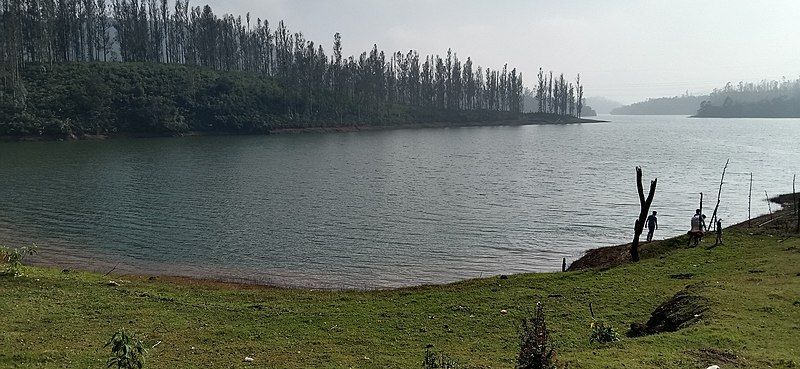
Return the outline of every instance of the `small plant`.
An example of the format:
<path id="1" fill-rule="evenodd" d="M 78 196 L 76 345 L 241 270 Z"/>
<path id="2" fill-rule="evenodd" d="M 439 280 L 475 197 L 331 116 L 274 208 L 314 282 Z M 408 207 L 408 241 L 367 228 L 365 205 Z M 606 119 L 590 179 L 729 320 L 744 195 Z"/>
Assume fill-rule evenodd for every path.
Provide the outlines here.
<path id="1" fill-rule="evenodd" d="M 620 336 L 617 331 L 613 329 L 612 325 L 608 325 L 601 321 L 593 320 L 590 325 L 591 331 L 589 339 L 590 343 L 602 343 L 615 342 L 620 340 Z"/>
<path id="2" fill-rule="evenodd" d="M 556 353 L 550 340 L 546 325 L 542 303 L 537 303 L 535 315 L 530 319 L 522 319 L 520 339 L 520 350 L 516 367 L 518 369 L 556 369 Z"/>
<path id="3" fill-rule="evenodd" d="M 107 362 L 109 368 L 114 367 L 121 369 L 139 369 L 143 368 L 145 359 L 146 349 L 141 341 L 133 335 L 129 335 L 123 328 L 115 333 L 104 347 L 111 347 L 112 355 Z"/>
<path id="4" fill-rule="evenodd" d="M 0 247 L 0 261 L 7 264 L 6 269 L 1 273 L 4 274 L 11 275 L 15 277 L 19 277 L 23 275 L 22 273 L 23 261 L 27 256 L 37 254 L 37 247 L 33 245 L 31 246 L 26 246 L 19 248 L 14 248 Z"/>
<path id="5" fill-rule="evenodd" d="M 457 363 L 444 354 L 440 354 L 438 355 L 430 349 L 434 346 L 430 344 L 426 346 L 425 355 L 423 363 L 423 369 L 454 369 L 458 368 Z"/>

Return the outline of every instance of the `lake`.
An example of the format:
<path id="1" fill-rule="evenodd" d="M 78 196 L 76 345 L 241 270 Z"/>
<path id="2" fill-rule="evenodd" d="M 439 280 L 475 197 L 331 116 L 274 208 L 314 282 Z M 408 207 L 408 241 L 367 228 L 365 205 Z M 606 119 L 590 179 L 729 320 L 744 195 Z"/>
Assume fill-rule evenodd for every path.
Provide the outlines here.
<path id="1" fill-rule="evenodd" d="M 659 178 L 652 209 L 660 213 L 656 240 L 685 233 L 701 192 L 705 192 L 705 213 L 711 217 L 724 162 L 731 158 L 718 212 L 726 225 L 748 219 L 749 172 L 753 172 L 753 216 L 768 212 L 764 190 L 771 196 L 792 191 L 792 174 L 800 171 L 800 119 L 694 119 L 672 116 L 600 116 L 611 123 L 530 126 L 411 129 L 347 133 L 130 139 L 100 141 L 0 143 L 0 244 L 15 246 L 36 243 L 41 250 L 34 263 L 76 268 L 123 273 L 178 275 L 309 288 L 367 289 L 451 282 L 480 276 L 560 270 L 562 258 L 573 261 L 587 249 L 629 242 L 638 209 L 634 166 L 642 165 L 647 188 L 651 178 Z"/>

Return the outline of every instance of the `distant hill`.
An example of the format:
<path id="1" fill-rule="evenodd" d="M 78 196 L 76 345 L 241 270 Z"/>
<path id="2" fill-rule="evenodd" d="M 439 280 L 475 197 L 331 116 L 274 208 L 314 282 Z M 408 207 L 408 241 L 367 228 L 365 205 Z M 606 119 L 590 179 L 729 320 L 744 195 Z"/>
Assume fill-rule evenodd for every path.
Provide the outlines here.
<path id="1" fill-rule="evenodd" d="M 597 112 L 590 106 L 586 105 L 587 106 L 583 106 L 581 116 L 584 117 L 592 117 L 597 116 Z"/>
<path id="2" fill-rule="evenodd" d="M 696 117 L 722 117 L 726 118 L 737 117 L 762 118 L 795 118 L 800 117 L 800 77 L 796 80 L 770 81 L 764 80 L 759 83 L 746 83 L 740 82 L 736 87 L 729 83 L 723 88 L 714 90 L 696 113 Z"/>
<path id="3" fill-rule="evenodd" d="M 614 109 L 622 106 L 623 104 L 619 102 L 600 96 L 596 96 L 592 97 L 585 98 L 585 105 L 592 107 L 596 114 L 608 114 Z M 584 113 L 583 116 L 589 116 Z"/>
<path id="4" fill-rule="evenodd" d="M 696 114 L 703 101 L 709 99 L 709 95 L 696 96 L 688 95 L 670 97 L 654 98 L 628 105 L 619 107 L 612 110 L 610 114 L 619 115 L 692 115 Z"/>

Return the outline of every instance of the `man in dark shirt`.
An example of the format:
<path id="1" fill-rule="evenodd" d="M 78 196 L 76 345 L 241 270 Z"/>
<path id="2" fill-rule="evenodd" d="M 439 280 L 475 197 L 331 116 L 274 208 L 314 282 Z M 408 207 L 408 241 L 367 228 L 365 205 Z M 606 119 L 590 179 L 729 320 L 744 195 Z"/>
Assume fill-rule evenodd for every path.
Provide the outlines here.
<path id="1" fill-rule="evenodd" d="M 657 212 L 653 210 L 652 215 L 651 215 L 646 219 L 646 223 L 648 228 L 647 241 L 648 242 L 652 241 L 654 230 L 658 229 L 657 216 L 656 218 Z"/>

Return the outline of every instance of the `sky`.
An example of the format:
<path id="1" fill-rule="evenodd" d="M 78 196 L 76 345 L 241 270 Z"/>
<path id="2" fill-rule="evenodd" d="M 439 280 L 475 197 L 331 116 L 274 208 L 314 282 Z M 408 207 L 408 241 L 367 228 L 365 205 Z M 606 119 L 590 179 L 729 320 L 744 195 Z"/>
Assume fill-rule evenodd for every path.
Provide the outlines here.
<path id="1" fill-rule="evenodd" d="M 561 73 L 572 79 L 580 72 L 585 88 L 585 96 L 603 96 L 624 103 L 631 103 L 653 97 L 706 93 L 729 82 L 755 82 L 765 79 L 797 79 L 800 72 L 800 0 L 786 0 L 624 1 L 530 0 L 192 0 L 191 6 L 210 4 L 216 13 L 251 14 L 252 18 L 267 19 L 272 25 L 283 19 L 292 32 L 301 31 L 308 39 L 322 44 L 330 53 L 334 33 L 342 33 L 344 53 L 348 55 L 359 54 L 377 44 L 379 48 L 388 52 L 416 50 L 423 54 L 445 54 L 450 47 L 462 60 L 469 56 L 479 65 L 496 69 L 507 63 L 523 72 L 527 79 L 526 85 L 533 88 L 539 67 Z"/>

